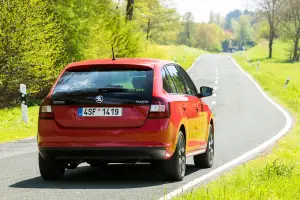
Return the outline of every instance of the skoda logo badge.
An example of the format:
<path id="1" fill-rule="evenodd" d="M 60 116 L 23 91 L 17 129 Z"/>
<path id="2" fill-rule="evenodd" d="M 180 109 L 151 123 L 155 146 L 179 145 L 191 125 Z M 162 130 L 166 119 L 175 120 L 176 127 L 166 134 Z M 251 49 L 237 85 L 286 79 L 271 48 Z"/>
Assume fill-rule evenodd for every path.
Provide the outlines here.
<path id="1" fill-rule="evenodd" d="M 103 96 L 100 96 L 100 95 L 95 98 L 96 103 L 102 103 L 103 101 Z"/>

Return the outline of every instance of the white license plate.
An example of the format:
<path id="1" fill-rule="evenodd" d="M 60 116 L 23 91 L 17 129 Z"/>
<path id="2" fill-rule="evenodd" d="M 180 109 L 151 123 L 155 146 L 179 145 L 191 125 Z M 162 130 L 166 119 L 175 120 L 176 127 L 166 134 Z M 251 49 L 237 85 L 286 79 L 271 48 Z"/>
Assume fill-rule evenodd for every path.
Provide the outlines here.
<path id="1" fill-rule="evenodd" d="M 99 108 L 99 107 L 97 108 L 78 108 L 78 116 L 83 117 L 107 117 L 122 116 L 122 108 L 104 107 Z"/>

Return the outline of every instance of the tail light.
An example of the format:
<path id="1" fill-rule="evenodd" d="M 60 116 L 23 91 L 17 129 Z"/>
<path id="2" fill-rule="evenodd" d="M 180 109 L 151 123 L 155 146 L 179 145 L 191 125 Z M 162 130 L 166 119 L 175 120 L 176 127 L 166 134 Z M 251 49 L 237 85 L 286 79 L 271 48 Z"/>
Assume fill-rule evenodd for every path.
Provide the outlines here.
<path id="1" fill-rule="evenodd" d="M 52 119 L 54 118 L 52 110 L 51 101 L 49 98 L 45 98 L 40 107 L 39 118 L 42 119 Z"/>
<path id="2" fill-rule="evenodd" d="M 170 115 L 170 103 L 165 100 L 161 98 L 157 97 L 153 97 L 150 108 L 149 117 L 150 118 L 168 118 Z"/>

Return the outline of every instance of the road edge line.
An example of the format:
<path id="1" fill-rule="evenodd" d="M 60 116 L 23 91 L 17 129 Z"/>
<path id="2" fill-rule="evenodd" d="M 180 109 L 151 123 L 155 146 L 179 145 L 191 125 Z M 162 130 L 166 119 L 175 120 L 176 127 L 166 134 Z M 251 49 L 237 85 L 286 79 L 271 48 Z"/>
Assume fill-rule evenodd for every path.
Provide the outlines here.
<path id="1" fill-rule="evenodd" d="M 289 113 L 282 107 L 274 101 L 267 95 L 256 81 L 246 72 L 241 68 L 231 56 L 227 56 L 233 63 L 244 75 L 250 79 L 250 80 L 267 100 L 273 105 L 285 116 L 286 122 L 286 123 L 282 130 L 280 131 L 274 136 L 265 142 L 261 144 L 255 148 L 236 158 L 219 167 L 208 173 L 198 178 L 197 178 L 181 187 L 167 194 L 160 198 L 158 199 L 161 200 L 168 200 L 188 190 L 206 180 L 215 176 L 219 175 L 227 170 L 234 168 L 234 167 L 243 163 L 255 156 L 261 153 L 272 145 L 288 132 L 292 127 L 293 123 L 293 119 Z"/>
<path id="2" fill-rule="evenodd" d="M 21 139 L 13 140 L 0 143 L 0 145 L 3 144 L 11 143 L 15 143 L 24 141 L 31 140 L 36 138 L 36 136 L 31 136 L 33 137 L 29 137 Z"/>

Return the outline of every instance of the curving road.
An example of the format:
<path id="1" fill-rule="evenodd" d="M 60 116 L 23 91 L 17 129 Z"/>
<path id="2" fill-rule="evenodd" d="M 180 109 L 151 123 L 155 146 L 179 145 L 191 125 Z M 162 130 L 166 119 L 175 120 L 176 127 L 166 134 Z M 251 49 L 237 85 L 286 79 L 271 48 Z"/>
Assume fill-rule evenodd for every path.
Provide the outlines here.
<path id="1" fill-rule="evenodd" d="M 163 196 L 164 194 L 172 191 L 203 175 L 254 148 L 278 133 L 284 127 L 286 120 L 282 113 L 273 105 L 268 102 L 254 85 L 233 63 L 227 56 L 221 55 L 211 55 L 207 54 L 202 56 L 196 61 L 194 67 L 188 72 L 199 88 L 202 85 L 210 86 L 215 88 L 215 95 L 204 100 L 212 107 L 216 117 L 216 148 L 215 163 L 213 169 L 205 169 L 199 170 L 193 167 L 193 159 L 188 159 L 187 175 L 182 182 L 174 183 L 167 183 L 161 180 L 158 172 L 152 171 L 149 166 L 145 164 L 135 165 L 112 165 L 103 170 L 91 168 L 85 164 L 74 170 L 68 170 L 63 181 L 45 182 L 40 179 L 37 160 L 36 144 L 34 139 L 19 141 L 0 145 L 0 199 L 92 199 L 107 199 L 111 200 L 124 199 L 157 199 Z"/>

